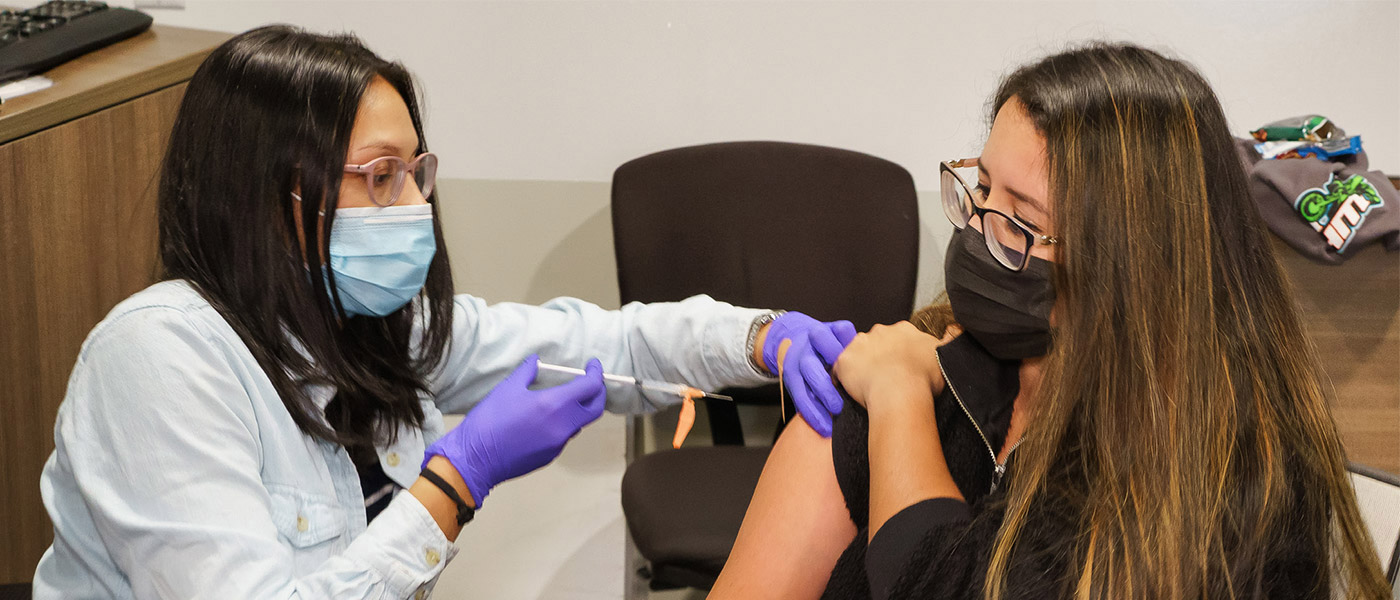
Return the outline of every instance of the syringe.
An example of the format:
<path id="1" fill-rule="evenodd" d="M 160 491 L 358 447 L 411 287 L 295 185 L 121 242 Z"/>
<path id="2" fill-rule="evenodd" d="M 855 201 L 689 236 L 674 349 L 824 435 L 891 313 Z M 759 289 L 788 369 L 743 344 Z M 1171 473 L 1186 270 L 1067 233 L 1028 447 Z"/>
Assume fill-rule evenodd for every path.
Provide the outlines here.
<path id="1" fill-rule="evenodd" d="M 729 396 L 711 393 L 683 384 L 646 380 L 640 380 L 633 377 L 604 373 L 603 379 L 609 382 L 635 386 L 645 390 L 685 397 L 697 398 L 702 397 L 713 399 L 734 402 L 733 398 Z M 586 374 L 583 369 L 555 365 L 538 361 L 538 369 L 576 376 Z"/>

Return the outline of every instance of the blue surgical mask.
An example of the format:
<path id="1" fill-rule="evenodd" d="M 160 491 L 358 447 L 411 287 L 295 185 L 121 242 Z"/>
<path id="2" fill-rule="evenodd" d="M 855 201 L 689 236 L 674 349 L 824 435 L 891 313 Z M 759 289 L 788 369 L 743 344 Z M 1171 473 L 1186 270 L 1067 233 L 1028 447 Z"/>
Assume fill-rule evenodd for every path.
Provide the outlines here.
<path id="1" fill-rule="evenodd" d="M 387 316 L 411 301 L 423 288 L 436 248 L 431 205 L 420 205 L 337 209 L 329 240 L 330 268 L 333 272 L 342 307 L 351 316 Z"/>

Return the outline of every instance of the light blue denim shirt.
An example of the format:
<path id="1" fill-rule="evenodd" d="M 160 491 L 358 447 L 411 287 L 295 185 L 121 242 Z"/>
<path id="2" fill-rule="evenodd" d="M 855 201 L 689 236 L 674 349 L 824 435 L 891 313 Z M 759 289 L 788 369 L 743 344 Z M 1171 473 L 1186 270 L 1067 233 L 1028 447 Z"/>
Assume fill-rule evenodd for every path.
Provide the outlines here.
<path id="1" fill-rule="evenodd" d="M 169 281 L 153 285 L 120 304 L 87 336 L 55 422 L 55 450 L 45 465 L 40 488 L 56 534 L 53 545 L 41 559 L 34 580 L 35 599 L 138 598 L 425 598 L 456 549 L 413 495 L 401 492 L 367 527 L 363 495 L 355 467 L 343 447 L 308 437 L 298 429 L 266 375 L 230 325 L 186 282 Z M 394 445 L 379 450 L 380 463 L 390 478 L 405 488 L 416 480 L 426 444 L 444 434 L 443 413 L 465 413 L 530 352 L 556 364 L 580 366 L 597 356 L 609 372 L 687 383 L 706 389 L 768 382 L 750 366 L 745 347 L 749 324 L 764 311 L 737 308 L 700 295 L 678 303 L 631 304 L 612 312 L 576 299 L 557 299 L 542 306 L 495 304 L 465 295 L 456 298 L 451 350 L 431 379 L 432 396 L 422 398 L 426 421 L 422 430 L 403 430 Z M 635 389 L 609 388 L 608 409 L 616 413 L 641 413 L 677 399 L 645 396 Z M 332 388 L 312 389 L 322 408 L 333 397 Z M 479 517 L 490 518 L 489 500 Z"/>

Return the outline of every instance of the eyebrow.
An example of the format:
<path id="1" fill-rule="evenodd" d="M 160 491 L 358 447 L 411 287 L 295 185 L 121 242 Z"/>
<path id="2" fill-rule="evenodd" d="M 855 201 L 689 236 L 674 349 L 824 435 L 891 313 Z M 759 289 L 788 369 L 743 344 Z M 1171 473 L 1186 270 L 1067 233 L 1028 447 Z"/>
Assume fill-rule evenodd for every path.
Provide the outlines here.
<path id="1" fill-rule="evenodd" d="M 355 150 L 355 152 L 378 149 L 395 156 L 402 156 L 404 153 L 403 148 L 389 141 L 380 140 L 359 146 Z"/>
<path id="2" fill-rule="evenodd" d="M 1028 204 L 1042 212 L 1048 216 L 1049 212 L 1041 201 L 1008 186 L 1004 186 L 1006 192 L 1021 202 Z M 979 160 L 978 169 L 980 174 L 985 174 L 989 180 L 992 178 L 990 171 L 987 170 L 984 162 Z"/>

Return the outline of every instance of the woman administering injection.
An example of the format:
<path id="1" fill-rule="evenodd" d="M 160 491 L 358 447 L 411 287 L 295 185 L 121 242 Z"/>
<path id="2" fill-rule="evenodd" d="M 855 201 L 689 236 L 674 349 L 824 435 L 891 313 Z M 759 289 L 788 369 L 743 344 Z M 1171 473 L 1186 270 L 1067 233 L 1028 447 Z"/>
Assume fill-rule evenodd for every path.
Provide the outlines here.
<path id="1" fill-rule="evenodd" d="M 841 403 L 827 372 L 855 333 L 849 322 L 821 323 L 804 315 L 734 307 L 702 296 L 667 304 L 632 304 L 612 312 L 573 298 L 540 305 L 497 304 L 454 293 L 433 190 L 437 158 L 427 151 L 412 79 L 402 66 L 379 58 L 351 37 L 329 37 L 273 26 L 237 36 L 211 53 L 190 82 L 170 140 L 159 189 L 162 281 L 128 298 L 89 334 L 72 375 L 40 486 L 56 533 L 35 574 L 34 597 L 401 598 L 425 594 L 455 552 L 452 542 L 494 486 L 550 463 L 570 438 L 604 411 L 640 413 L 681 398 L 624 388 L 605 390 L 602 371 L 711 389 L 771 381 L 779 342 L 791 340 L 783 366 L 799 410 L 817 431 L 828 432 Z M 587 366 L 585 374 L 559 386 L 531 390 L 540 361 Z M 445 432 L 442 413 L 467 413 L 460 426 Z"/>

